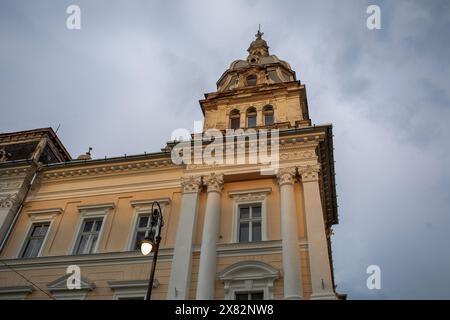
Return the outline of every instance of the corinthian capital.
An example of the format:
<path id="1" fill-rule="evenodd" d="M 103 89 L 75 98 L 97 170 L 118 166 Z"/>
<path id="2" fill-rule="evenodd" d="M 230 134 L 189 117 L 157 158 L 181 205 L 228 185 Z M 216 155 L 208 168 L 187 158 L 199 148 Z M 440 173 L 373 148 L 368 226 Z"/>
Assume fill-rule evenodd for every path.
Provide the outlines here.
<path id="1" fill-rule="evenodd" d="M 181 180 L 181 184 L 183 193 L 196 193 L 198 192 L 201 185 L 202 179 L 201 181 L 201 176 L 189 176 L 187 177 L 182 177 Z"/>
<path id="2" fill-rule="evenodd" d="M 221 189 L 222 191 L 224 181 L 223 180 L 223 174 L 219 174 L 211 173 L 210 175 L 206 177 L 205 185 L 207 186 L 207 192 L 221 192 Z"/>
<path id="3" fill-rule="evenodd" d="M 298 167 L 298 171 L 301 177 L 302 182 L 318 181 L 320 169 L 320 164 L 316 164 L 314 165 L 309 165 Z"/>
<path id="4" fill-rule="evenodd" d="M 285 168 L 281 168 L 279 169 L 277 174 L 278 184 L 281 186 L 285 184 L 293 184 L 295 180 L 294 180 L 296 173 L 296 168 L 294 167 L 287 167 Z"/>

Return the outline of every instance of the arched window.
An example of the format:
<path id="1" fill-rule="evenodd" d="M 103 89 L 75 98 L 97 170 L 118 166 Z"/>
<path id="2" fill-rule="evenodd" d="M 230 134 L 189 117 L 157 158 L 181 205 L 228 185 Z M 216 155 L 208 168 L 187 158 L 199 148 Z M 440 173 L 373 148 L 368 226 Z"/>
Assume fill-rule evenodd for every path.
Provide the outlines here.
<path id="1" fill-rule="evenodd" d="M 247 127 L 250 128 L 255 128 L 256 126 L 256 117 L 257 113 L 255 108 L 253 107 L 251 107 L 247 109 L 247 116 L 246 114 L 247 120 Z"/>
<path id="2" fill-rule="evenodd" d="M 274 298 L 273 289 L 274 285 L 274 281 L 278 279 L 280 275 L 280 271 L 274 267 L 264 262 L 251 260 L 252 261 L 241 261 L 227 267 L 220 271 L 218 275 L 220 280 L 224 281 L 224 296 L 225 300 L 238 300 L 243 299 L 247 300 L 258 299 L 270 300 Z"/>
<path id="3" fill-rule="evenodd" d="M 255 86 L 257 83 L 257 79 L 256 75 L 249 75 L 246 79 L 247 85 L 250 86 Z"/>
<path id="4" fill-rule="evenodd" d="M 264 120 L 264 124 L 267 125 L 272 125 L 274 122 L 274 111 L 272 106 L 270 105 L 266 105 L 263 110 Z"/>
<path id="5" fill-rule="evenodd" d="M 240 114 L 239 110 L 235 109 L 230 113 L 230 128 L 233 129 L 239 129 L 240 127 Z"/>

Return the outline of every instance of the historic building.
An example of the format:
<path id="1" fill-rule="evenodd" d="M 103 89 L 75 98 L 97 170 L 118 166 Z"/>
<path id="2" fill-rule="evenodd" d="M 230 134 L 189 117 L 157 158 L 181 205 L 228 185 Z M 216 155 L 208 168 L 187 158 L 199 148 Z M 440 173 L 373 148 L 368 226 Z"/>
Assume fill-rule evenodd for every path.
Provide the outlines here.
<path id="1" fill-rule="evenodd" d="M 200 105 L 204 115 L 204 132 L 211 129 L 224 133 L 234 129 L 251 129 L 255 132 L 269 131 L 268 149 L 274 154 L 276 142 L 277 160 L 272 170 L 262 170 L 265 165 L 248 160 L 252 142 L 235 140 L 233 135 L 223 143 L 223 149 L 235 151 L 241 148 L 246 160 L 234 164 L 228 161 L 174 163 L 173 158 L 176 142 L 169 142 L 160 152 L 115 158 L 91 159 L 89 154 L 73 161 L 51 128 L 0 135 L 0 299 L 137 299 L 145 297 L 152 256 L 143 256 L 137 248 L 149 230 L 149 214 L 152 203 L 157 201 L 161 204 L 165 222 L 157 265 L 152 299 L 336 299 L 330 239 L 332 225 L 338 223 L 335 188 L 332 131 L 332 125 L 312 125 L 309 116 L 305 85 L 299 81 L 288 63 L 269 53 L 269 47 L 259 31 L 250 45 L 247 60 L 235 60 L 218 80 L 216 92 L 206 94 Z M 74 265 L 81 269 L 81 286 L 76 290 L 67 287 L 68 267 Z M 195 137 L 187 143 L 193 146 L 199 143 L 201 152 L 207 150 L 209 142 Z M 255 141 L 261 146 L 261 135 Z"/>

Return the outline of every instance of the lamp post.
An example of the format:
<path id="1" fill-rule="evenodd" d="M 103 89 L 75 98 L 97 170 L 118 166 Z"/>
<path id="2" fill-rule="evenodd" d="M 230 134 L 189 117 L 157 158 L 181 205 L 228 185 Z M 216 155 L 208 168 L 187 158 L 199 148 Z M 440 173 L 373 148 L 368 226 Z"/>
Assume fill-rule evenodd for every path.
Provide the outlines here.
<path id="1" fill-rule="evenodd" d="M 155 270 L 156 266 L 158 253 L 159 249 L 159 245 L 161 240 L 161 229 L 164 224 L 161 207 L 157 201 L 152 204 L 150 220 L 150 231 L 148 235 L 141 243 L 140 249 L 143 255 L 148 255 L 153 251 L 154 253 L 151 270 L 148 288 L 146 296 L 146 300 L 150 300 L 153 286 Z M 154 208 L 156 204 L 157 208 Z"/>

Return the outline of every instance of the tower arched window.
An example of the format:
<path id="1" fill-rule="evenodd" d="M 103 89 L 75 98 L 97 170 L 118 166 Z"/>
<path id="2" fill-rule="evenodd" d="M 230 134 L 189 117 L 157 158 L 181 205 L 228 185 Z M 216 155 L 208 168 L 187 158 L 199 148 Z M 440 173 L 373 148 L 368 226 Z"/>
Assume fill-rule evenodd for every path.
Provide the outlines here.
<path id="1" fill-rule="evenodd" d="M 247 85 L 250 86 L 255 86 L 257 83 L 257 79 L 256 75 L 249 75 L 246 79 Z"/>
<path id="2" fill-rule="evenodd" d="M 239 110 L 235 109 L 230 113 L 230 128 L 233 129 L 239 129 L 240 127 L 240 114 Z"/>
<path id="3" fill-rule="evenodd" d="M 253 107 L 251 107 L 247 109 L 247 116 L 246 114 L 247 120 L 247 127 L 250 128 L 255 128 L 256 126 L 256 119 L 257 113 L 255 108 Z"/>
<path id="4" fill-rule="evenodd" d="M 265 125 L 272 125 L 274 122 L 274 113 L 273 106 L 269 105 L 266 105 L 263 110 L 264 122 Z"/>

